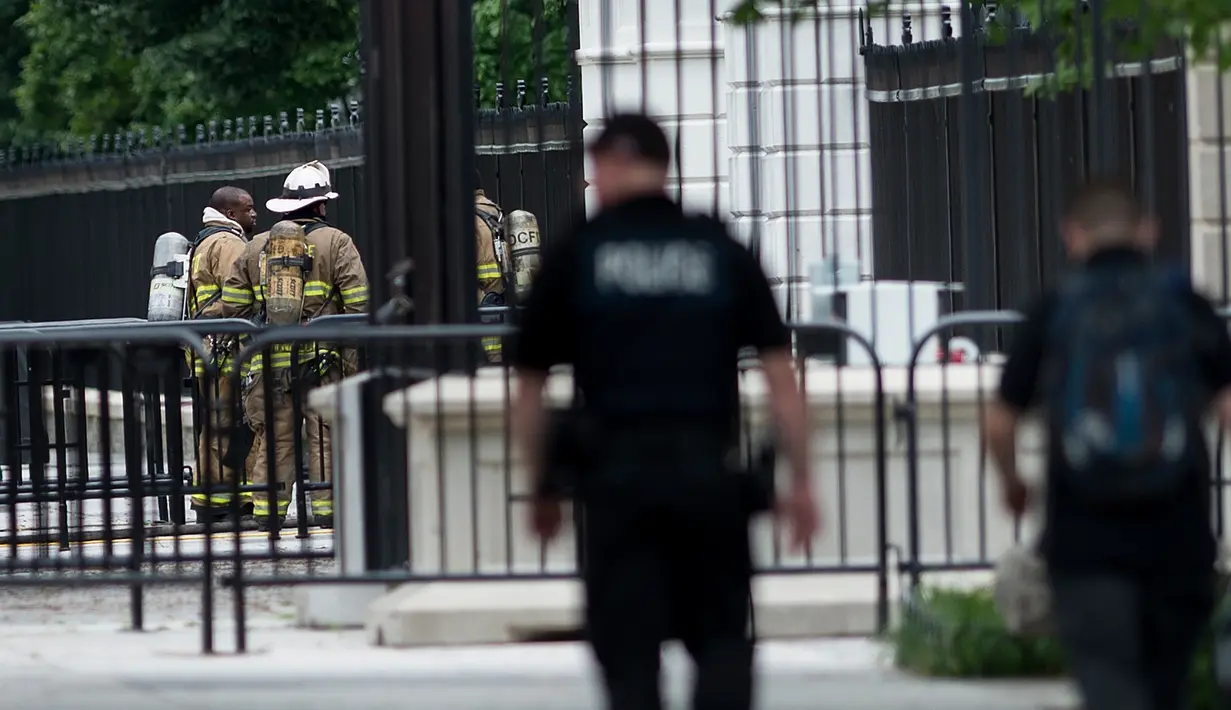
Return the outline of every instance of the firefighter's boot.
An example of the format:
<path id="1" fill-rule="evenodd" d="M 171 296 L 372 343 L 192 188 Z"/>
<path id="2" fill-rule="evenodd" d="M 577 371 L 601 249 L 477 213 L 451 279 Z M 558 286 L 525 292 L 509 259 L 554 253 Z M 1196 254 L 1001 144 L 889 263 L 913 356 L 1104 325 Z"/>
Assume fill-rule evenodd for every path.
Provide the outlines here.
<path id="1" fill-rule="evenodd" d="M 278 538 L 284 522 L 284 517 L 280 516 L 256 516 L 254 519 L 258 531 L 272 533 L 273 537 Z"/>

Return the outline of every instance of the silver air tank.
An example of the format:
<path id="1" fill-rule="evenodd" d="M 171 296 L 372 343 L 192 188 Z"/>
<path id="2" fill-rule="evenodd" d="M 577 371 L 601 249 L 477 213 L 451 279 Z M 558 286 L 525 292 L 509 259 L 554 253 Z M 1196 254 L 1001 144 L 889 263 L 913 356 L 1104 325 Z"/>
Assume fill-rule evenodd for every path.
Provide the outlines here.
<path id="1" fill-rule="evenodd" d="M 515 210 L 504 217 L 504 234 L 507 252 L 511 262 L 511 268 L 517 297 L 521 303 L 528 296 L 530 288 L 539 271 L 540 265 L 540 234 L 537 219 L 533 213 L 523 210 Z"/>
<path id="2" fill-rule="evenodd" d="M 190 266 L 188 262 L 191 245 L 183 235 L 175 232 L 167 232 L 158 237 L 155 243 L 147 315 L 149 321 L 173 321 L 182 320 L 185 314 L 184 309 Z"/>

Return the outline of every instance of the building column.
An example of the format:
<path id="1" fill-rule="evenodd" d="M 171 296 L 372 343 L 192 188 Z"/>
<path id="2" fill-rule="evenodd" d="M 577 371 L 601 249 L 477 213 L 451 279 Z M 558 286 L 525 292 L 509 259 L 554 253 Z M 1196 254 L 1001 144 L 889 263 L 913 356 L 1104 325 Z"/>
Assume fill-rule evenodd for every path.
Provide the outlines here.
<path id="1" fill-rule="evenodd" d="M 658 121 L 679 151 L 671 173 L 671 195 L 679 189 L 682 202 L 690 210 L 727 215 L 726 92 L 722 43 L 724 34 L 711 10 L 711 0 L 672 0 L 668 2 L 645 2 L 641 0 L 579 0 L 580 47 L 576 57 L 581 70 L 584 134 L 587 145 L 601 129 L 603 116 L 621 110 L 643 110 Z M 587 213 L 592 215 L 597 206 L 591 187 L 586 188 Z M 719 9 L 731 5 L 733 0 L 718 0 Z M 587 160 L 587 177 L 591 169 Z"/>
<path id="2" fill-rule="evenodd" d="M 1231 274 L 1228 236 L 1231 232 L 1231 177 L 1227 173 L 1231 166 L 1231 77 L 1220 75 L 1216 67 L 1206 62 L 1187 69 L 1187 84 L 1191 233 L 1191 267 L 1193 283 L 1198 290 L 1217 302 L 1225 303 L 1231 295 L 1227 292 Z"/>

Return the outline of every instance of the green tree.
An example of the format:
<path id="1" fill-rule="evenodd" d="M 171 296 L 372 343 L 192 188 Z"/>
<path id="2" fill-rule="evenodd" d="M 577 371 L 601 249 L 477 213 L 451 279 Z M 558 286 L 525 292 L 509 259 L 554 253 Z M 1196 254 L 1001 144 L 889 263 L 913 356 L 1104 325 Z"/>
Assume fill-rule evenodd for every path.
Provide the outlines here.
<path id="1" fill-rule="evenodd" d="M 475 80 L 479 88 L 483 105 L 490 106 L 495 104 L 495 87 L 498 82 L 506 83 L 506 106 L 515 100 L 513 87 L 518 79 L 526 80 L 528 87 L 526 102 L 535 103 L 540 97 L 540 79 L 547 78 L 551 101 L 566 100 L 567 82 L 571 67 L 567 11 L 567 0 L 475 0 L 473 15 Z"/>
<path id="2" fill-rule="evenodd" d="M 302 107 L 311 111 L 352 93 L 359 87 L 360 69 L 357 60 L 359 0 L 0 0 L 0 20 L 8 18 L 10 40 L 0 49 L 0 83 L 16 101 L 0 102 L 0 140 L 21 136 L 90 136 L 137 126 L 189 125 L 213 118 L 273 114 Z M 496 82 L 508 81 L 507 96 L 513 99 L 515 80 L 524 78 L 531 87 L 529 101 L 538 99 L 540 77 L 548 77 L 553 100 L 563 100 L 570 68 L 566 5 L 570 0 L 474 0 L 475 77 L 487 106 L 493 103 Z"/>
<path id="3" fill-rule="evenodd" d="M 24 130 L 45 135 L 91 135 L 135 125 L 189 124 L 214 117 L 259 115 L 302 107 L 316 109 L 354 89 L 360 74 L 356 63 L 342 61 L 357 45 L 359 0 L 34 0 L 18 24 L 29 40 L 30 50 L 21 63 L 20 83 L 16 91 Z"/>
<path id="4" fill-rule="evenodd" d="M 0 0 L 0 146 L 6 146 L 18 138 L 21 121 L 20 109 L 15 98 L 15 92 L 20 78 L 21 62 L 29 50 L 29 41 L 17 22 L 29 9 L 30 0 Z"/>

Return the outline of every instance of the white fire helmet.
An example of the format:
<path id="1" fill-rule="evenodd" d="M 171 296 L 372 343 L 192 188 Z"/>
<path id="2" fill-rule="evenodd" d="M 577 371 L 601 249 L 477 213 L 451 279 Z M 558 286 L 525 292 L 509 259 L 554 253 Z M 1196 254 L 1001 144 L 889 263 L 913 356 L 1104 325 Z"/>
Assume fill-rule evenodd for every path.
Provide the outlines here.
<path id="1" fill-rule="evenodd" d="M 320 161 L 311 161 L 292 170 L 284 181 L 282 193 L 279 197 L 271 199 L 265 204 L 268 210 L 277 214 L 289 214 L 314 203 L 336 199 L 340 196 L 333 191 L 329 171 Z"/>

